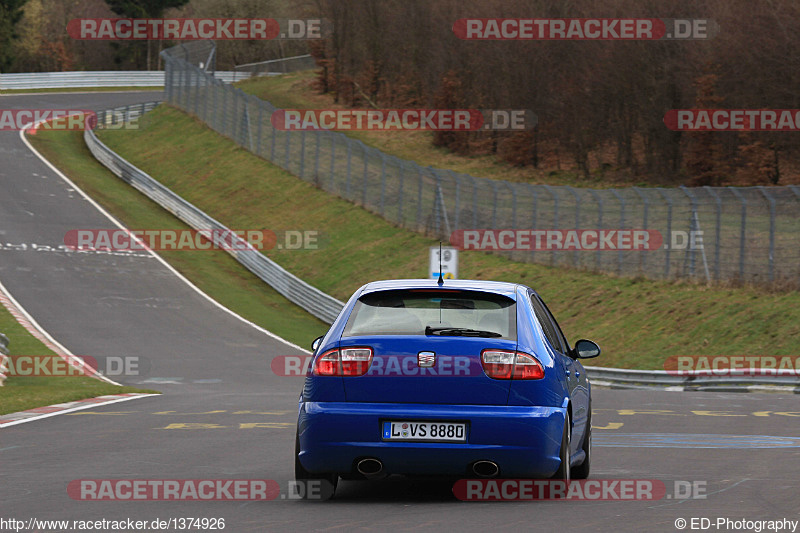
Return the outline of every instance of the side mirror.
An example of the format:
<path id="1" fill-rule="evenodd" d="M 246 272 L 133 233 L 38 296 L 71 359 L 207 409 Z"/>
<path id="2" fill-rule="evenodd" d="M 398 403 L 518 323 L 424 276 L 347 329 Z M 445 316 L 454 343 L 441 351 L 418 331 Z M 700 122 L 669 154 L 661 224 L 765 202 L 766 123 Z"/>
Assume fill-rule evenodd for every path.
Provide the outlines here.
<path id="1" fill-rule="evenodd" d="M 325 336 L 320 336 L 315 339 L 314 340 L 311 345 L 313 353 L 314 352 L 316 352 L 321 343 L 321 342 L 324 337 Z"/>
<path id="2" fill-rule="evenodd" d="M 576 342 L 573 352 L 577 358 L 586 359 L 596 357 L 600 355 L 601 351 L 600 347 L 592 341 L 584 339 L 581 339 Z"/>

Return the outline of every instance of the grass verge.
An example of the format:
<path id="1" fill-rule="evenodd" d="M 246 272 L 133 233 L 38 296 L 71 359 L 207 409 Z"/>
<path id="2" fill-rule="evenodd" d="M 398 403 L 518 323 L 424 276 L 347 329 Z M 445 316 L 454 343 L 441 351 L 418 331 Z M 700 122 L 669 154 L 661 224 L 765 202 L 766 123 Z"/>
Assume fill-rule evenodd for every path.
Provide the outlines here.
<path id="1" fill-rule="evenodd" d="M 61 377 L 41 376 L 34 377 L 10 376 L 0 388 L 0 415 L 21 411 L 43 406 L 80 400 L 104 395 L 130 393 L 157 393 L 157 391 L 112 385 L 97 379 L 88 377 L 65 376 Z M 55 355 L 49 349 L 20 325 L 4 307 L 0 306 L 0 329 L 10 340 L 9 348 L 11 355 Z"/>
<path id="2" fill-rule="evenodd" d="M 113 149 L 218 220 L 234 229 L 319 230 L 322 237 L 318 250 L 271 250 L 265 253 L 293 273 L 342 300 L 364 282 L 377 279 L 426 276 L 428 249 L 435 241 L 394 226 L 363 209 L 319 190 L 240 148 L 175 108 L 159 107 L 141 131 L 103 131 L 102 138 Z M 460 277 L 521 282 L 535 288 L 549 304 L 570 339 L 591 338 L 603 346 L 604 354 L 592 363 L 629 368 L 661 368 L 666 358 L 673 355 L 796 355 L 795 339 L 800 333 L 800 292 L 772 293 L 756 288 L 711 288 L 690 283 L 617 278 L 605 275 L 510 261 L 489 253 L 470 251 L 461 253 Z M 272 291 L 253 276 L 246 274 L 227 254 L 176 252 L 163 255 L 185 274 L 222 303 L 279 334 L 305 344 L 325 326 L 310 327 L 309 316 L 283 301 L 276 315 L 265 296 Z M 134 228 L 170 228 L 179 223 L 93 161 L 77 133 L 48 131 L 33 141 L 85 189 Z M 264 294 L 264 303 L 241 299 L 255 294 Z M 230 298 L 229 287 L 236 287 L 241 298 Z M 216 267 L 218 260 L 228 267 Z"/>

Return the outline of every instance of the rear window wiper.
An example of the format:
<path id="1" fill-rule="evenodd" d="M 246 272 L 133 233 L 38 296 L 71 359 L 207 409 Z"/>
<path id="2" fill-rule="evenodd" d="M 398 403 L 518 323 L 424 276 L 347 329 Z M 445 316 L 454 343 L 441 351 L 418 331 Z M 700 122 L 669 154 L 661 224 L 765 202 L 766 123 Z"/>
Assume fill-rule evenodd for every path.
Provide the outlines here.
<path id="1" fill-rule="evenodd" d="M 425 330 L 425 335 L 436 335 L 459 336 L 486 337 L 500 337 L 503 335 L 496 332 L 484 330 L 479 330 L 467 328 L 447 327 L 435 327 L 427 326 Z"/>

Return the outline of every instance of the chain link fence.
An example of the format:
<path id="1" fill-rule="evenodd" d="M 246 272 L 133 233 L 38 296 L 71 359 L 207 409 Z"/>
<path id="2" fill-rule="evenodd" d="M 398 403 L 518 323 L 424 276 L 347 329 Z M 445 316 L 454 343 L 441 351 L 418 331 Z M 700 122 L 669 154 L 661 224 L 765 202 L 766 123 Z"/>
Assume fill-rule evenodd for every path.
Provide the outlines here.
<path id="1" fill-rule="evenodd" d="M 561 230 L 564 235 L 570 230 L 600 231 L 649 230 L 651 249 L 579 246 L 570 248 L 565 241 L 498 251 L 514 260 L 577 268 L 628 276 L 764 283 L 798 286 L 800 279 L 800 187 L 736 187 L 591 189 L 509 182 L 475 177 L 446 170 L 426 167 L 385 154 L 341 133 L 329 131 L 285 131 L 272 128 L 271 117 L 276 107 L 214 78 L 207 70 L 213 63 L 213 44 L 200 42 L 164 50 L 166 101 L 196 116 L 220 134 L 225 135 L 244 148 L 320 188 L 363 207 L 396 224 L 447 241 L 459 230 Z"/>

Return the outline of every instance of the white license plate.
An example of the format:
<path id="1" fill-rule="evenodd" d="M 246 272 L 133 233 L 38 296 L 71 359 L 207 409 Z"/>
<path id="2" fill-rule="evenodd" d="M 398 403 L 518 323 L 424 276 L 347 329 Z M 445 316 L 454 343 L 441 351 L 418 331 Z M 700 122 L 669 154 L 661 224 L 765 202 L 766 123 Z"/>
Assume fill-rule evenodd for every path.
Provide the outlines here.
<path id="1" fill-rule="evenodd" d="M 382 439 L 396 441 L 432 441 L 455 442 L 466 442 L 466 423 L 437 422 L 411 421 L 384 421 L 382 427 Z"/>

